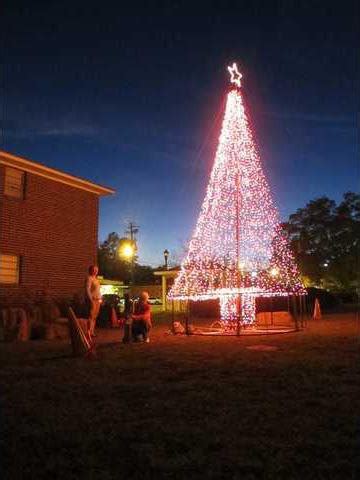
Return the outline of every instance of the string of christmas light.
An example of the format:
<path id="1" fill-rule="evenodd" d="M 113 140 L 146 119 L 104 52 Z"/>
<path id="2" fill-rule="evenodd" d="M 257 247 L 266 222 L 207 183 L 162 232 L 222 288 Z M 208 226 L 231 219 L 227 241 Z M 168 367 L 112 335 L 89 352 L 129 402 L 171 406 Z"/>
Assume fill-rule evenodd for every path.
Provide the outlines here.
<path id="1" fill-rule="evenodd" d="M 255 320 L 255 298 L 262 296 L 283 296 L 291 294 L 300 295 L 306 293 L 300 281 L 297 267 L 285 236 L 280 227 L 279 220 L 254 142 L 246 113 L 240 88 L 241 75 L 235 63 L 229 69 L 231 81 L 235 86 L 228 94 L 222 127 L 215 159 L 205 197 L 194 233 L 191 239 L 187 255 L 182 263 L 180 271 L 169 294 L 169 298 L 199 300 L 219 298 L 221 319 L 224 324 L 233 327 L 239 320 L 243 324 L 252 324 Z"/>

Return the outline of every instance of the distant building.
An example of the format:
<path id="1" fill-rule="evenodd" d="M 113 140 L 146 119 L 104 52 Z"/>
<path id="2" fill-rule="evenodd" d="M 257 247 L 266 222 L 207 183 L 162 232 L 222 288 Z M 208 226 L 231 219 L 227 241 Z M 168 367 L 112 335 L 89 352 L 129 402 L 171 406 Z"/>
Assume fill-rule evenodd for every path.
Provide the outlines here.
<path id="1" fill-rule="evenodd" d="M 162 310 L 165 311 L 171 311 L 173 308 L 177 311 L 184 311 L 186 308 L 186 302 L 177 300 L 176 301 L 172 301 L 167 298 L 167 295 L 169 291 L 180 271 L 180 267 L 174 267 L 172 268 L 159 270 L 154 272 L 155 276 L 161 277 L 161 286 Z"/>
<path id="2" fill-rule="evenodd" d="M 38 299 L 45 293 L 55 298 L 70 297 L 83 290 L 85 276 L 89 265 L 96 263 L 98 235 L 98 205 L 100 196 L 113 194 L 114 190 L 2 151 L 0 151 L 0 303 L 22 303 L 28 296 Z"/>
<path id="3" fill-rule="evenodd" d="M 117 295 L 121 297 L 123 297 L 126 292 L 128 291 L 129 287 L 128 285 L 124 285 L 124 281 L 114 280 L 105 279 L 101 276 L 99 276 L 101 294 L 104 295 Z"/>

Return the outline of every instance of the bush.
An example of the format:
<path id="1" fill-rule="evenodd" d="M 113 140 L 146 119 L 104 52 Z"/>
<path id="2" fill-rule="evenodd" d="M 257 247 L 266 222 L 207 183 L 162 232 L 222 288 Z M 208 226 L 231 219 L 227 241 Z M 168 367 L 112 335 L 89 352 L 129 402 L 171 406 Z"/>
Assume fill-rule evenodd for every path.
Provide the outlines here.
<path id="1" fill-rule="evenodd" d="M 312 287 L 306 289 L 308 294 L 308 299 L 307 299 L 310 311 L 313 311 L 315 301 L 316 297 L 319 300 L 320 306 L 322 310 L 327 311 L 335 310 L 341 306 L 341 302 L 339 298 L 335 295 L 331 293 L 326 290 L 321 289 Z"/>

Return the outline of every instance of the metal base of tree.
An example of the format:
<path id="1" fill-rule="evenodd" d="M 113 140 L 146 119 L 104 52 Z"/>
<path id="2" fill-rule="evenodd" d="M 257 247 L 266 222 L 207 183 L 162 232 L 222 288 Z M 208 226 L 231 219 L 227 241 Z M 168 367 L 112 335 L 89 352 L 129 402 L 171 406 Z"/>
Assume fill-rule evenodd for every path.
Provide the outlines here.
<path id="1" fill-rule="evenodd" d="M 274 304 L 273 297 L 265 299 L 267 308 L 259 314 L 264 314 L 265 322 L 259 322 L 256 312 L 256 299 L 247 295 L 242 298 L 231 296 L 225 299 L 221 298 L 219 302 L 221 315 L 219 317 L 206 319 L 202 317 L 198 317 L 192 314 L 190 302 L 187 302 L 187 306 L 185 314 L 177 312 L 174 307 L 174 301 L 172 301 L 171 318 L 172 325 L 180 323 L 184 325 L 184 331 L 180 333 L 187 335 L 207 335 L 230 336 L 269 335 L 299 332 L 305 329 L 307 325 L 307 321 L 311 318 L 311 314 L 308 304 L 306 295 L 290 295 L 286 297 L 283 295 L 282 300 L 286 310 L 276 310 Z M 276 321 L 277 314 L 283 314 L 288 313 L 288 320 L 287 324 Z M 224 315 L 226 315 L 228 321 L 224 321 Z"/>

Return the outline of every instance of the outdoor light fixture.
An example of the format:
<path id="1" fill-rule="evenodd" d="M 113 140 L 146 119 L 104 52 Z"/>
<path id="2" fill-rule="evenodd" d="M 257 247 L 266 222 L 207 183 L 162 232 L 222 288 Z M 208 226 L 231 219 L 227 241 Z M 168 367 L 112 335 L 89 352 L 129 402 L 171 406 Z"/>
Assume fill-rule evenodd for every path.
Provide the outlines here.
<path id="1" fill-rule="evenodd" d="M 165 262 L 165 268 L 168 269 L 168 262 L 169 252 L 166 248 L 163 253 Z"/>
<path id="2" fill-rule="evenodd" d="M 130 259 L 134 254 L 134 247 L 129 243 L 127 243 L 123 245 L 120 251 L 120 255 L 124 257 L 125 258 Z"/>
<path id="3" fill-rule="evenodd" d="M 119 257 L 129 262 L 130 266 L 130 284 L 134 286 L 135 266 L 135 262 L 137 251 L 137 246 L 135 240 L 131 239 L 121 239 L 120 246 L 119 244 L 118 251 Z"/>

